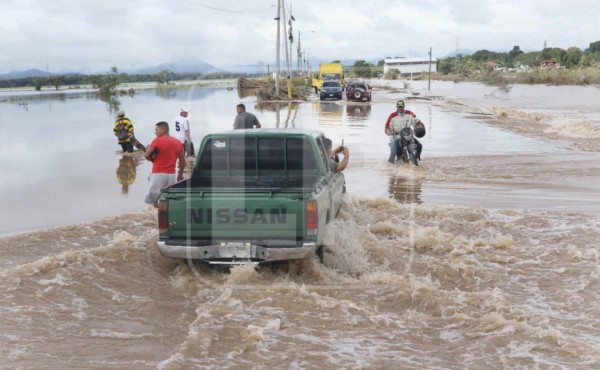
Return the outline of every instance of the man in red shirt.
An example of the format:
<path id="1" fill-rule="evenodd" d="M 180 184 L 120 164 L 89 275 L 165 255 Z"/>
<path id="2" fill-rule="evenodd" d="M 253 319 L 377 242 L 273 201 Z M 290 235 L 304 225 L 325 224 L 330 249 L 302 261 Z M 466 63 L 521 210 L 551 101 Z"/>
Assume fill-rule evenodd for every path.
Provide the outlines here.
<path id="1" fill-rule="evenodd" d="M 388 118 L 385 125 L 384 130 L 385 134 L 389 136 L 394 136 L 390 124 L 393 118 L 404 115 L 409 115 L 415 118 L 415 122 L 420 121 L 412 111 L 405 109 L 405 103 L 403 100 L 399 100 L 396 105 L 397 109 L 396 111 L 391 113 Z M 396 156 L 396 152 L 397 148 L 395 145 L 390 145 L 391 152 L 389 161 L 393 163 Z M 422 145 L 415 137 L 415 142 L 417 146 L 417 157 L 420 161 L 420 156 L 422 149 Z"/>
<path id="2" fill-rule="evenodd" d="M 150 178 L 150 186 L 149 191 L 145 199 L 145 203 L 157 206 L 162 190 L 178 181 L 183 180 L 183 172 L 185 168 L 185 163 L 184 148 L 181 142 L 176 138 L 169 136 L 169 126 L 167 122 L 161 121 L 156 124 L 155 129 L 156 138 L 150 143 L 144 155 L 146 159 L 153 162 L 152 171 Z M 175 165 L 179 158 L 179 171 L 177 177 L 175 173 Z"/>
<path id="3" fill-rule="evenodd" d="M 388 118 L 385 125 L 384 130 L 386 134 L 386 135 L 390 135 L 390 130 L 389 126 L 392 119 L 400 114 L 407 114 L 412 116 L 416 118 L 416 116 L 412 111 L 405 109 L 405 104 L 403 100 L 399 100 L 396 105 L 397 106 L 397 110 L 391 113 Z"/>

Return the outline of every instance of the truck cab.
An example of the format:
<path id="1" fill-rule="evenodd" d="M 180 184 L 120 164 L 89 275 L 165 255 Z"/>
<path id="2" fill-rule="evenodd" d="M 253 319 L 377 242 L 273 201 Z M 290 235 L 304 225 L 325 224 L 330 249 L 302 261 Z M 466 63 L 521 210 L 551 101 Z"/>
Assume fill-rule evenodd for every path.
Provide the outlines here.
<path id="1" fill-rule="evenodd" d="M 324 64 L 320 64 L 319 68 L 319 72 L 312 77 L 312 83 L 316 94 L 322 88 L 323 82 L 328 81 L 338 81 L 342 87 L 344 84 L 344 74 L 343 67 L 341 63 L 328 63 Z"/>

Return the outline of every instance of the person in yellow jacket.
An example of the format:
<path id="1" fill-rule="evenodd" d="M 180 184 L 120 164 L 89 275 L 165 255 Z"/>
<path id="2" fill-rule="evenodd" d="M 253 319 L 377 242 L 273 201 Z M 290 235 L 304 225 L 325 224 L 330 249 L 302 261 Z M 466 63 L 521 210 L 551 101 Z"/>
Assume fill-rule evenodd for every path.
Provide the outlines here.
<path id="1" fill-rule="evenodd" d="M 132 122 L 125 116 L 125 112 L 121 110 L 117 115 L 117 119 L 114 123 L 113 132 L 122 148 L 123 152 L 132 153 L 133 149 L 134 129 Z"/>

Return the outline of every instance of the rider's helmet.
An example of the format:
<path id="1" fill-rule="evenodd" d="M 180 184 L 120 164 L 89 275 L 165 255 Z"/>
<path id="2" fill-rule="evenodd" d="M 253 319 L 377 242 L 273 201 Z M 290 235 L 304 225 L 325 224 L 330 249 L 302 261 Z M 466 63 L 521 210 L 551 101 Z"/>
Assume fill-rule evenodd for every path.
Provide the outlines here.
<path id="1" fill-rule="evenodd" d="M 422 138 L 426 133 L 425 125 L 420 121 L 418 121 L 414 130 L 414 133 L 417 138 Z"/>
<path id="2" fill-rule="evenodd" d="M 121 111 L 118 111 L 117 116 L 119 117 L 123 117 L 125 116 L 125 112 L 123 110 L 119 110 Z"/>
<path id="3" fill-rule="evenodd" d="M 403 100 L 399 100 L 398 102 L 397 100 L 396 107 L 399 108 L 401 108 L 399 107 L 404 108 L 405 106 L 405 104 Z"/>

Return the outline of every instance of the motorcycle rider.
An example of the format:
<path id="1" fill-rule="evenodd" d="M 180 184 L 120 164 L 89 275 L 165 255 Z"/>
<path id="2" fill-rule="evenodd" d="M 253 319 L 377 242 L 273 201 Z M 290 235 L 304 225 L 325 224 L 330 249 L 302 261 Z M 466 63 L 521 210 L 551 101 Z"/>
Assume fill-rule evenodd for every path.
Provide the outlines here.
<path id="1" fill-rule="evenodd" d="M 390 144 L 390 155 L 388 161 L 393 164 L 401 148 L 400 135 L 400 130 L 406 127 L 409 127 L 414 130 L 418 122 L 421 122 L 411 110 L 405 110 L 405 104 L 403 100 L 400 100 L 396 102 L 397 111 L 390 114 L 384 127 L 384 131 L 387 135 L 392 137 L 392 141 Z M 413 139 L 417 147 L 416 150 L 417 159 L 420 160 L 420 156 L 422 149 L 422 145 L 414 136 Z"/>

